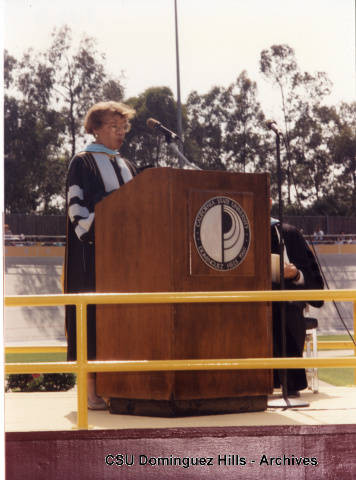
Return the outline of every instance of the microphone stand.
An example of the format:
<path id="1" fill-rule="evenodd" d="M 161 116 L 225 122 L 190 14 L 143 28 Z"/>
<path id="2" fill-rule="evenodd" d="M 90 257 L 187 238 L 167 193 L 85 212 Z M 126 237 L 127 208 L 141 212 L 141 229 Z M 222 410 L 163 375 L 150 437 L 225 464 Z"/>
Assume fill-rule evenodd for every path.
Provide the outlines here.
<path id="1" fill-rule="evenodd" d="M 280 152 L 280 134 L 279 130 L 273 128 L 276 138 L 276 152 L 277 174 L 278 188 L 279 216 L 280 231 L 279 232 L 279 253 L 280 261 L 279 265 L 280 275 L 280 289 L 285 290 L 284 267 L 284 250 L 283 219 L 283 209 L 282 186 L 282 176 Z M 285 368 L 280 369 L 282 390 L 282 398 L 268 401 L 268 407 L 273 408 L 284 408 L 282 409 L 292 408 L 297 406 L 302 407 L 306 407 L 310 404 L 302 400 L 292 399 L 288 399 L 287 374 L 287 370 Z M 280 302 L 280 318 L 281 324 L 282 352 L 282 358 L 286 357 L 286 302 Z"/>
<path id="2" fill-rule="evenodd" d="M 173 152 L 178 156 L 179 168 L 184 168 L 185 166 L 189 168 L 197 170 L 201 170 L 202 169 L 189 161 L 183 154 L 179 149 L 176 143 L 172 142 L 172 140 L 170 136 L 166 135 L 166 140 L 168 145 Z"/>

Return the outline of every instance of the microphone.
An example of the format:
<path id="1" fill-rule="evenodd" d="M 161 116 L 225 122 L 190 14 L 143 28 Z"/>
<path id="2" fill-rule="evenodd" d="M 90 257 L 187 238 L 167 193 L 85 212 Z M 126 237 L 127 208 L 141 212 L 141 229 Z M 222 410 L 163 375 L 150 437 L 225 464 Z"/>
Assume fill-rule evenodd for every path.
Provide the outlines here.
<path id="1" fill-rule="evenodd" d="M 274 132 L 275 134 L 283 136 L 283 134 L 279 129 L 277 123 L 273 120 L 267 120 L 265 123 L 266 127 Z"/>
<path id="2" fill-rule="evenodd" d="M 181 141 L 180 137 L 176 134 L 162 125 L 158 120 L 152 118 L 148 118 L 146 124 L 150 129 L 157 130 L 161 133 L 165 135 L 167 143 L 171 143 L 171 140 L 175 140 L 177 139 Z"/>

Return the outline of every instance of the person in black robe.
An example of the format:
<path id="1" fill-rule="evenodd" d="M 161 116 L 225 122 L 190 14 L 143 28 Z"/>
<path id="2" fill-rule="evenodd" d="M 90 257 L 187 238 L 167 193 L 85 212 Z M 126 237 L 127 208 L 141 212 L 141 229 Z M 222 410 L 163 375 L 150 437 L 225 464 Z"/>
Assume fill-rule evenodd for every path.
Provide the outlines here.
<path id="1" fill-rule="evenodd" d="M 137 172 L 131 163 L 121 157 L 119 151 L 126 133 L 130 128 L 130 120 L 134 115 L 134 110 L 123 104 L 113 101 L 96 103 L 88 112 L 83 123 L 87 133 L 94 135 L 95 142 L 85 147 L 83 151 L 75 155 L 70 163 L 67 178 L 67 227 L 64 278 L 64 293 L 78 293 L 95 292 L 95 205 L 108 195 L 132 179 Z M 68 347 L 67 352 L 67 361 L 76 361 L 76 314 L 74 306 L 66 306 L 66 313 L 65 322 Z M 96 357 L 96 329 L 95 306 L 90 304 L 87 311 L 88 359 L 93 361 Z M 88 374 L 88 407 L 92 409 L 106 409 L 106 402 L 95 394 L 95 374 Z"/>
<path id="2" fill-rule="evenodd" d="M 284 267 L 285 289 L 291 290 L 324 289 L 324 283 L 316 259 L 299 230 L 293 226 L 283 223 L 283 235 L 285 247 L 284 254 Z M 291 301 L 285 302 L 286 334 L 286 357 L 302 357 L 303 353 L 306 333 L 306 323 L 303 311 L 308 304 L 318 308 L 323 305 L 323 301 L 316 301 L 302 302 Z M 287 391 L 289 396 L 299 396 L 299 391 L 307 388 L 307 382 L 305 369 L 287 369 Z M 282 357 L 281 302 L 273 302 L 273 357 Z M 280 223 L 272 219 L 271 224 L 271 250 L 273 254 L 279 254 L 280 240 Z M 282 370 L 274 370 L 274 387 L 279 388 L 282 384 Z M 272 289 L 280 289 L 279 283 L 273 282 Z"/>

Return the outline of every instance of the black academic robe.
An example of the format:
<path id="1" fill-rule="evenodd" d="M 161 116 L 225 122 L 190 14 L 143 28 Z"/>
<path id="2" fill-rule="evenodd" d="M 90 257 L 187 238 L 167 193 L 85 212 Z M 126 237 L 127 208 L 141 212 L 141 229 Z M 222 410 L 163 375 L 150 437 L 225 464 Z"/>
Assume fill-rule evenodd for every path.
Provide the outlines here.
<path id="1" fill-rule="evenodd" d="M 286 252 L 290 263 L 292 263 L 303 273 L 304 279 L 304 284 L 296 284 L 295 282 L 285 279 L 285 289 L 289 290 L 324 289 L 324 283 L 316 260 L 313 254 L 301 233 L 294 227 L 285 223 L 283 226 L 283 234 Z M 304 348 L 306 329 L 303 311 L 307 304 L 306 302 L 285 302 L 286 314 L 286 357 L 302 357 Z M 275 357 L 282 357 L 281 317 L 281 302 L 273 302 L 273 351 Z M 307 387 L 306 373 L 304 369 L 289 369 L 287 372 L 287 385 L 288 391 L 296 391 L 301 390 Z M 279 254 L 279 237 L 277 231 L 280 227 L 276 225 L 271 227 L 271 241 L 272 253 Z M 274 385 L 277 389 L 282 383 L 281 370 L 274 370 Z M 322 307 L 323 301 L 310 301 L 309 304 L 315 307 Z M 279 284 L 273 284 L 271 288 L 276 289 L 280 288 Z"/>
<path id="2" fill-rule="evenodd" d="M 113 191 L 119 188 L 136 174 L 135 168 L 127 161 L 117 156 L 104 153 L 96 153 L 82 152 L 73 157 L 68 170 L 67 181 L 67 225 L 65 258 L 64 293 L 84 293 L 95 292 L 95 205 Z M 76 318 L 74 306 L 66 306 L 65 326 L 68 346 L 67 353 L 68 362 L 76 360 Z M 95 306 L 89 305 L 87 311 L 88 359 L 93 360 L 96 356 L 96 331 Z"/>

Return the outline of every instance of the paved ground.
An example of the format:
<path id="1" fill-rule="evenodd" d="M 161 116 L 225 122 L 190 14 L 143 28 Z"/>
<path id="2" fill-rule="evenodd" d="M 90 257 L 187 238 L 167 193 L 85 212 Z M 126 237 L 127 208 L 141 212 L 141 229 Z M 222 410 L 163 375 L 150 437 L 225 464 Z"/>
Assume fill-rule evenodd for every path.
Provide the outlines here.
<path id="1" fill-rule="evenodd" d="M 62 270 L 63 256 L 6 256 L 5 261 L 5 295 L 24 295 L 61 293 L 61 285 L 60 278 Z M 64 307 L 42 307 L 38 308 L 20 307 L 5 308 L 4 323 L 4 338 L 7 345 L 29 342 L 35 344 L 46 342 L 53 344 L 65 344 L 64 321 Z M 320 254 L 320 262 L 329 284 L 330 288 L 356 288 L 356 253 L 346 253 L 340 254 L 334 253 L 332 254 Z M 339 318 L 334 305 L 330 302 L 326 302 L 323 308 L 319 309 L 310 308 L 309 315 L 317 317 L 319 324 L 318 333 L 344 333 L 344 328 Z M 353 308 L 351 302 L 342 302 L 337 305 L 348 328 L 353 329 Z"/>
<path id="2" fill-rule="evenodd" d="M 61 293 L 61 278 L 64 248 L 38 248 L 33 251 L 29 249 L 12 247 L 11 251 L 7 251 L 4 263 L 4 283 L 5 295 L 21 295 L 54 294 Z M 6 307 L 4 318 L 4 336 L 5 344 L 14 344 L 26 342 L 40 343 L 47 341 L 54 344 L 65 343 L 64 322 L 64 307 Z M 326 278 L 329 288 L 356 288 L 356 253 L 319 253 L 319 260 Z M 336 309 L 332 302 L 326 302 L 321 309 L 310 308 L 309 315 L 317 317 L 319 324 L 318 333 L 344 333 L 345 331 Z M 352 302 L 338 302 L 337 306 L 348 328 L 353 330 L 353 307 Z"/>
<path id="3" fill-rule="evenodd" d="M 65 344 L 64 317 L 64 307 L 39 307 L 35 308 L 25 307 L 6 307 L 4 313 L 4 340 L 6 345 L 22 343 L 39 344 L 46 342 L 52 344 Z M 60 280 L 62 269 L 63 257 L 42 257 L 5 257 L 5 295 L 20 295 L 53 294 L 61 293 L 61 284 Z"/>
<path id="4" fill-rule="evenodd" d="M 356 257 L 355 253 L 349 254 L 321 254 L 319 258 L 321 266 L 326 278 L 326 281 L 330 289 L 349 289 L 356 288 Z M 319 333 L 344 333 L 344 327 L 340 319 L 336 309 L 337 307 L 344 321 L 349 329 L 353 330 L 353 306 L 352 302 L 336 302 L 336 306 L 331 302 L 325 302 L 324 306 L 320 309 L 310 308 L 310 315 L 318 318 L 319 328 Z"/>

